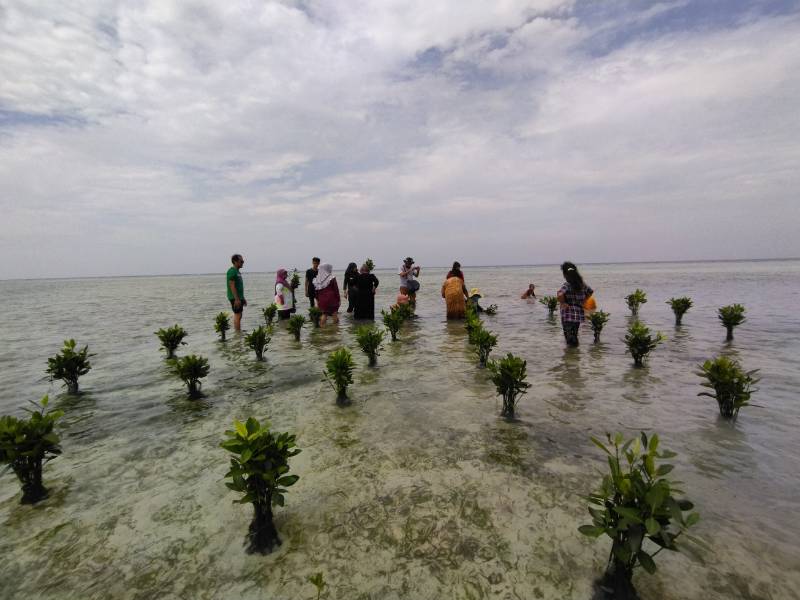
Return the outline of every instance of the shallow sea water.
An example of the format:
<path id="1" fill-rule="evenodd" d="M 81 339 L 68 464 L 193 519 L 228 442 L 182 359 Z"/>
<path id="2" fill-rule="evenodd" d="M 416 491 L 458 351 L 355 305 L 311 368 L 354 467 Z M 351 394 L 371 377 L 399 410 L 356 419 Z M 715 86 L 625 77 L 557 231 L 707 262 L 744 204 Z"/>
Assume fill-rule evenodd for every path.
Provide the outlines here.
<path id="1" fill-rule="evenodd" d="M 317 595 L 307 576 L 322 571 L 328 586 L 322 598 L 361 599 L 590 598 L 593 581 L 604 569 L 610 543 L 583 538 L 576 528 L 589 520 L 583 497 L 597 485 L 605 462 L 588 438 L 609 431 L 655 431 L 679 455 L 675 472 L 703 517 L 694 530 L 711 548 L 696 555 L 661 553 L 657 575 L 637 574 L 635 581 L 643 599 L 784 599 L 800 597 L 800 536 L 797 468 L 800 463 L 800 318 L 793 301 L 800 289 L 800 261 L 593 265 L 581 269 L 611 319 L 598 345 L 584 326 L 579 350 L 566 350 L 558 321 L 548 318 L 545 307 L 518 300 L 528 281 L 536 281 L 538 294 L 553 293 L 562 282 L 557 267 L 466 268 L 467 285 L 481 287 L 485 304 L 498 303 L 499 314 L 483 319 L 500 340 L 493 356 L 511 352 L 526 357 L 531 388 L 519 403 L 517 422 L 502 421 L 495 390 L 469 350 L 463 323 L 446 323 L 439 288 L 445 270 L 423 269 L 416 321 L 403 327 L 398 343 L 387 342 L 374 370 L 355 346 L 351 318 L 322 330 L 304 329 L 299 345 L 278 325 L 264 363 L 258 363 L 236 335 L 223 344 L 213 334 L 213 316 L 225 308 L 223 275 L 0 282 L 0 414 L 10 413 L 47 393 L 63 411 L 62 456 L 48 464 L 43 475 L 51 497 L 35 507 L 20 506 L 17 480 L 9 473 L 0 478 L 0 597 L 17 599 L 312 599 Z M 246 555 L 243 542 L 252 513 L 222 483 L 229 459 L 218 445 L 232 421 L 252 415 L 296 433 L 302 453 L 292 460 L 292 471 L 301 477 L 275 515 L 283 546 L 270 556 Z M 723 352 L 762 372 L 760 390 L 733 425 L 719 421 L 715 400 L 699 397 L 698 363 Z M 181 383 L 168 369 L 153 331 L 178 322 L 190 332 L 179 354 L 199 353 L 209 357 L 212 369 L 200 401 L 187 400 Z M 68 336 L 91 346 L 94 369 L 81 380 L 83 394 L 71 398 L 43 375 L 47 360 Z M 649 294 L 639 318 L 668 336 L 643 369 L 634 369 L 621 340 L 630 319 L 623 297 L 638 286 Z M 339 409 L 321 375 L 326 354 L 344 343 L 353 349 L 357 364 L 351 407 Z M 268 302 L 273 275 L 243 272 L 249 303 L 243 323 L 247 331 L 261 322 L 260 308 Z M 727 344 L 715 308 L 735 301 L 747 306 L 748 318 Z M 690 294 L 696 303 L 677 330 L 665 299 Z M 396 292 L 397 276 L 381 270 L 377 307 L 390 305 Z"/>

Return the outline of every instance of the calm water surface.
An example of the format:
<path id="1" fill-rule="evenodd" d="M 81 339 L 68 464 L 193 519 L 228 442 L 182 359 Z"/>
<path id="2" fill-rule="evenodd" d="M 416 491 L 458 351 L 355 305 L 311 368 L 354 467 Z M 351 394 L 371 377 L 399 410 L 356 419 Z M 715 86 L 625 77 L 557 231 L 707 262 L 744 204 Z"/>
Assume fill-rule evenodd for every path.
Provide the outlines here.
<path id="1" fill-rule="evenodd" d="M 800 463 L 800 320 L 796 299 L 800 290 L 800 261 L 587 266 L 582 271 L 611 319 L 598 345 L 584 327 L 580 349 L 566 350 L 559 326 L 542 306 L 517 299 L 529 280 L 540 294 L 553 293 L 562 282 L 557 267 L 466 269 L 467 285 L 481 287 L 485 304 L 498 303 L 499 314 L 484 321 L 501 339 L 494 355 L 513 351 L 527 359 L 531 390 L 520 402 L 517 423 L 502 422 L 494 389 L 470 352 L 462 323 L 446 323 L 439 291 L 444 270 L 423 270 L 417 321 L 403 328 L 400 343 L 387 343 L 375 370 L 354 347 L 352 321 L 321 330 L 305 329 L 299 344 L 277 326 L 265 362 L 257 363 L 238 336 L 220 344 L 213 333 L 213 317 L 226 305 L 223 275 L 0 282 L 0 412 L 7 415 L 47 393 L 63 411 L 63 455 L 44 468 L 50 498 L 34 508 L 20 506 L 17 482 L 9 473 L 0 479 L 0 598 L 127 599 L 178 598 L 304 599 L 317 597 L 306 577 L 323 571 L 330 599 L 590 598 L 592 580 L 604 569 L 609 543 L 582 538 L 576 527 L 588 521 L 583 496 L 594 488 L 605 463 L 587 437 L 610 431 L 658 431 L 665 446 L 678 452 L 676 473 L 703 517 L 695 530 L 712 548 L 696 555 L 661 553 L 656 576 L 636 575 L 643 599 L 783 599 L 800 597 L 800 536 L 797 468 Z M 251 514 L 222 483 L 228 459 L 218 445 L 234 418 L 270 419 L 276 429 L 296 432 L 302 452 L 291 463 L 300 479 L 275 517 L 284 545 L 268 557 L 245 555 L 243 544 Z M 734 425 L 719 421 L 715 400 L 699 397 L 698 363 L 724 352 L 761 371 L 760 390 Z M 190 333 L 181 352 L 208 355 L 212 370 L 203 387 L 205 399 L 191 402 L 159 352 L 154 330 L 178 322 Z M 630 319 L 622 297 L 640 286 L 649 296 L 640 319 L 668 336 L 644 369 L 634 369 L 621 340 Z M 44 376 L 46 361 L 69 336 L 97 353 L 78 398 L 68 397 Z M 320 374 L 327 353 L 343 344 L 353 347 L 358 365 L 350 408 L 340 409 Z M 269 301 L 272 275 L 244 273 L 249 307 L 242 322 L 248 330 L 261 323 L 260 308 Z M 735 301 L 748 307 L 748 318 L 727 344 L 715 308 Z M 695 303 L 678 330 L 665 299 L 690 294 Z M 376 305 L 388 306 L 397 290 L 393 272 L 377 271 L 382 283 Z"/>

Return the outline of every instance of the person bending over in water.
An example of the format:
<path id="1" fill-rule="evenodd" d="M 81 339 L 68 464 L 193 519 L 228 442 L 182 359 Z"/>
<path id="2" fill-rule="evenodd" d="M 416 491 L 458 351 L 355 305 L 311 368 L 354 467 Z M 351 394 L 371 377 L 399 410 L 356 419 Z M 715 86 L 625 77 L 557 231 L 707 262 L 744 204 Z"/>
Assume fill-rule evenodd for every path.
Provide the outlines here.
<path id="1" fill-rule="evenodd" d="M 535 285 L 532 283 L 530 283 L 528 288 L 521 294 L 521 299 L 536 299 L 535 289 Z"/>
<path id="2" fill-rule="evenodd" d="M 568 261 L 561 264 L 561 270 L 566 280 L 557 293 L 560 309 L 560 314 L 565 338 L 568 346 L 575 347 L 579 345 L 578 336 L 579 328 L 584 319 L 584 303 L 587 297 L 593 294 L 593 289 L 585 284 L 575 265 Z"/>

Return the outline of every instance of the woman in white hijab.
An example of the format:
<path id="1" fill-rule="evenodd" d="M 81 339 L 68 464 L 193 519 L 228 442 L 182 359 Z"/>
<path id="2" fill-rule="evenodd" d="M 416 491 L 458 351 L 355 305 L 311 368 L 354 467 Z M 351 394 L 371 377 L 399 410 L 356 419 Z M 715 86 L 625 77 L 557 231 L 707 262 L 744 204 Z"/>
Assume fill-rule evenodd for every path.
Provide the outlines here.
<path id="1" fill-rule="evenodd" d="M 320 264 L 317 276 L 313 279 L 313 283 L 318 307 L 323 313 L 320 319 L 320 326 L 324 325 L 329 316 L 334 323 L 339 322 L 338 313 L 340 305 L 340 293 L 338 284 L 336 279 L 332 272 L 333 270 L 331 263 Z"/>

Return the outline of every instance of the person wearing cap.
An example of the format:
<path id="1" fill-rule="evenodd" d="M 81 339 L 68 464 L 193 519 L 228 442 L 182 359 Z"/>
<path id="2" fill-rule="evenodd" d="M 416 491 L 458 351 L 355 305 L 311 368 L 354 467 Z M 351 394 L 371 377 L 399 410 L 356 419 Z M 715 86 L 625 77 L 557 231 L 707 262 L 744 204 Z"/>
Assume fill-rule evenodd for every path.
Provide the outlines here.
<path id="1" fill-rule="evenodd" d="M 467 289 L 464 283 L 463 274 L 458 263 L 454 263 L 454 268 L 448 273 L 445 281 L 442 286 L 441 293 L 446 302 L 447 312 L 447 319 L 464 319 L 466 311 L 466 301 L 469 297 Z"/>
<path id="2" fill-rule="evenodd" d="M 420 267 L 414 265 L 414 259 L 411 257 L 406 257 L 398 272 L 400 279 L 400 290 L 409 296 L 413 305 L 415 299 L 415 295 L 420 286 L 418 281 L 416 281 L 416 277 L 419 277 Z"/>
<path id="3" fill-rule="evenodd" d="M 482 297 L 481 293 L 479 288 L 472 288 L 469 293 L 468 302 L 476 312 L 482 312 L 485 310 L 479 305 L 479 301 Z"/>

